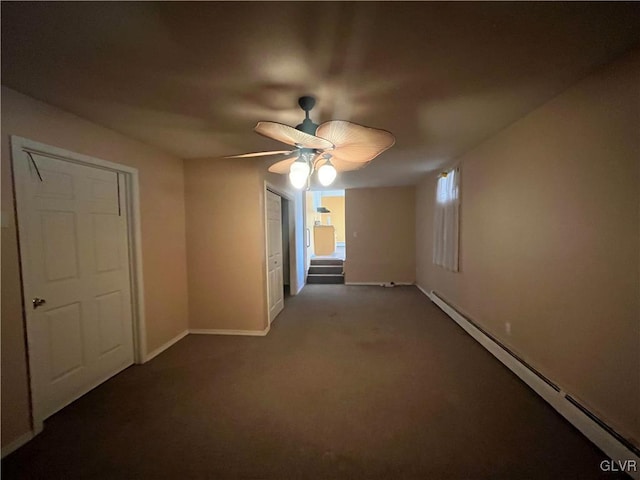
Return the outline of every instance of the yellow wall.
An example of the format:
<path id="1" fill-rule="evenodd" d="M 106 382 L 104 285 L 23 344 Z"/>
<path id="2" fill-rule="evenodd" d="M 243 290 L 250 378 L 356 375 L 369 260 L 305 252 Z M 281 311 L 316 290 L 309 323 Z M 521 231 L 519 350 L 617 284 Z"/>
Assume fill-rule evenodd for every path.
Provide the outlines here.
<path id="1" fill-rule="evenodd" d="M 7 445 L 30 430 L 30 415 L 24 325 L 21 303 L 21 287 L 13 203 L 9 135 L 16 135 L 71 151 L 134 167 L 139 170 L 143 272 L 144 277 L 147 338 L 148 351 L 154 350 L 188 328 L 185 224 L 184 181 L 182 161 L 110 130 L 6 88 L 2 86 L 2 198 L 1 203 L 2 215 L 10 217 L 7 228 L 2 228 L 1 259 L 2 284 L 1 313 L 2 424 L 1 428 L 2 446 Z"/>
<path id="2" fill-rule="evenodd" d="M 460 273 L 451 273 L 431 264 L 433 210 L 436 176 L 429 176 L 419 185 L 417 199 L 417 281 L 424 289 L 437 291 L 544 374 L 627 437 L 640 444 L 640 256 L 639 252 L 640 230 L 640 95 L 640 56 L 639 51 L 599 71 L 461 157 L 461 210 Z M 505 322 L 511 323 L 511 335 L 506 334 Z"/>
<path id="3" fill-rule="evenodd" d="M 335 228 L 337 242 L 345 242 L 345 196 L 323 196 L 322 198 L 321 205 L 327 208 L 332 213 L 328 214 L 322 214 L 322 223 L 327 225 L 327 217 L 331 217 L 331 223 Z"/>
<path id="4" fill-rule="evenodd" d="M 413 283 L 415 279 L 415 187 L 403 187 L 348 189 L 345 193 L 347 246 L 346 247 L 345 282 L 350 283 L 386 282 Z"/>

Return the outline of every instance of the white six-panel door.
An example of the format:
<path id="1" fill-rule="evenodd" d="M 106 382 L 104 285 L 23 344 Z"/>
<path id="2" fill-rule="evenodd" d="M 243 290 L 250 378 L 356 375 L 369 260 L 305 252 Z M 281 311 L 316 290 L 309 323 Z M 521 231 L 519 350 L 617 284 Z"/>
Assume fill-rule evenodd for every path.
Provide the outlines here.
<path id="1" fill-rule="evenodd" d="M 21 151 L 14 162 L 26 315 L 32 383 L 34 417 L 44 419 L 107 379 L 133 363 L 133 335 L 127 216 L 124 179 L 117 172 L 73 163 L 39 154 Z M 36 307 L 37 299 L 45 301 Z"/>
<path id="2" fill-rule="evenodd" d="M 267 242 L 267 253 L 268 279 L 269 323 L 282 311 L 284 305 L 284 294 L 282 256 L 282 229 L 281 206 L 281 197 L 267 190 L 266 200 Z"/>

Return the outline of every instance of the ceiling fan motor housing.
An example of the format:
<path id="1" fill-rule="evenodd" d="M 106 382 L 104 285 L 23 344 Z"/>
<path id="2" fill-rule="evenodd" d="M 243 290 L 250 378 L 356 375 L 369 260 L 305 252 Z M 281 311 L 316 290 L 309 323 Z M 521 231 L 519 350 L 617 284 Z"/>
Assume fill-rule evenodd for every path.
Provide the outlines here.
<path id="1" fill-rule="evenodd" d="M 303 96 L 299 98 L 298 103 L 301 109 L 303 109 L 305 112 L 309 112 L 315 105 L 316 101 L 314 97 L 310 96 Z"/>

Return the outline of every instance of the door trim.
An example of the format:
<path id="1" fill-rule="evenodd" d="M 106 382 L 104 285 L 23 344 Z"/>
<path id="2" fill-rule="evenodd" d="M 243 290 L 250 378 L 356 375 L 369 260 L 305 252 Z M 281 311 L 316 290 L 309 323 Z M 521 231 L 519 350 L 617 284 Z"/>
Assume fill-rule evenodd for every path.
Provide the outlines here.
<path id="1" fill-rule="evenodd" d="M 279 193 L 273 190 L 265 180 L 264 199 L 264 229 L 265 235 L 264 239 L 265 255 L 265 282 L 266 280 L 265 288 L 266 298 L 265 296 L 266 303 L 267 325 L 266 329 L 269 329 L 276 317 L 272 318 L 270 299 L 269 274 L 269 231 L 268 208 L 268 194 L 270 193 L 279 197 L 282 203 L 283 196 Z M 282 225 L 280 222 L 280 229 L 282 229 Z M 283 310 L 284 308 L 284 297 L 283 299 Z M 280 206 L 280 215 L 282 210 Z"/>
<path id="2" fill-rule="evenodd" d="M 138 169 L 124 165 L 73 152 L 17 136 L 11 135 L 12 170 L 15 198 L 15 210 L 19 218 L 24 204 L 19 202 L 22 195 L 22 177 L 18 176 L 24 171 L 15 167 L 24 151 L 68 162 L 116 172 L 124 176 L 126 188 L 125 196 L 128 213 L 128 239 L 130 259 L 130 274 L 132 307 L 134 362 L 139 365 L 146 361 L 147 344 L 145 322 L 144 292 L 140 216 L 139 180 Z M 23 272 L 23 265 L 27 265 L 26 254 L 26 232 L 18 227 L 18 240 L 22 289 L 23 319 L 27 336 L 27 354 L 29 371 L 33 370 L 29 339 L 33 337 L 30 325 L 27 321 L 28 303 L 25 292 L 28 280 Z M 30 375 L 30 393 L 32 427 L 35 435 L 43 430 L 43 415 L 34 409 L 32 377 Z"/>
<path id="3" fill-rule="evenodd" d="M 295 216 L 295 198 L 287 192 L 275 186 L 267 180 L 264 180 L 263 194 L 263 211 L 264 231 L 265 269 L 264 273 L 265 283 L 265 308 L 267 319 L 267 329 L 271 324 L 269 317 L 269 295 L 268 246 L 267 198 L 267 190 L 275 194 L 288 201 L 290 210 L 293 207 L 293 225 L 290 221 L 289 229 L 293 229 L 294 244 L 289 243 L 290 266 L 289 270 L 290 294 L 294 295 L 298 293 L 301 287 L 298 284 L 297 271 L 298 267 L 297 256 L 297 235 L 298 227 Z"/>

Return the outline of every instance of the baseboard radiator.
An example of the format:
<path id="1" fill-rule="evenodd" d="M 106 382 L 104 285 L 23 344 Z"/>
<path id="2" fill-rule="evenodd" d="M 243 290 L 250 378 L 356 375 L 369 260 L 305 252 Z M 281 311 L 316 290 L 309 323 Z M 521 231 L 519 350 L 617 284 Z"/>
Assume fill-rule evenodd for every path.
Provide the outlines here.
<path id="1" fill-rule="evenodd" d="M 462 328 L 506 366 L 597 446 L 615 462 L 636 461 L 637 470 L 625 472 L 635 479 L 640 480 L 640 449 L 617 432 L 605 422 L 551 380 L 538 371 L 515 353 L 489 332 L 476 322 L 462 314 L 434 291 L 429 292 L 417 287 L 424 293 L 442 310 L 454 320 Z"/>

